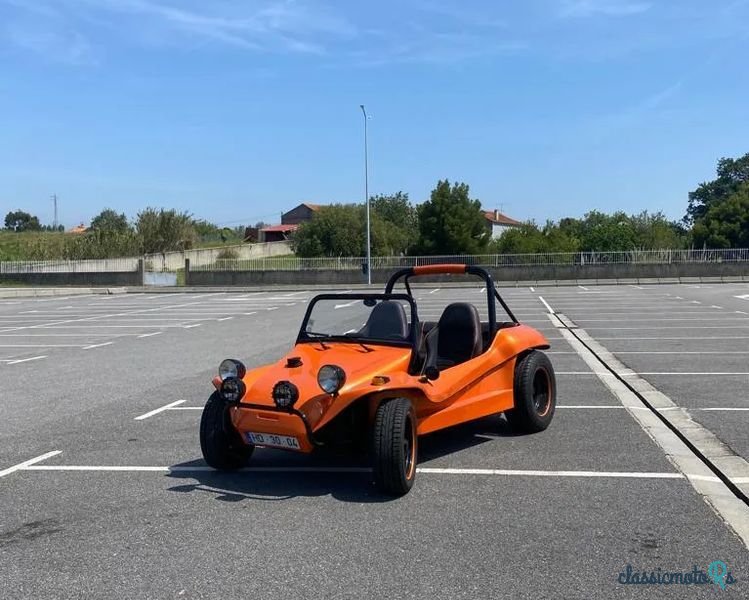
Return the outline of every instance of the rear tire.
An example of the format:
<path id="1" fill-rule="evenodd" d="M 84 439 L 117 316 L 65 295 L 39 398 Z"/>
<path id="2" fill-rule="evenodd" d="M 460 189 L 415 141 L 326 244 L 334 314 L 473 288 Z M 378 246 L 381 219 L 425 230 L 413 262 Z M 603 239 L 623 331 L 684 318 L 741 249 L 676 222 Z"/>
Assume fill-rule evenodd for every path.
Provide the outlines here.
<path id="1" fill-rule="evenodd" d="M 409 492 L 415 480 L 418 445 L 418 439 L 416 431 L 416 416 L 412 403 L 407 398 L 394 398 L 382 402 L 377 409 L 372 435 L 372 463 L 375 484 L 378 490 L 388 495 L 401 496 Z"/>
<path id="2" fill-rule="evenodd" d="M 216 391 L 209 398 L 203 411 L 200 426 L 200 443 L 203 456 L 208 465 L 218 470 L 227 471 L 235 470 L 244 467 L 254 450 L 254 446 L 245 444 L 231 422 L 228 405 L 221 398 Z"/>
<path id="3" fill-rule="evenodd" d="M 556 387 L 554 371 L 551 362 L 545 353 L 537 350 L 533 350 L 518 360 L 515 368 L 514 385 L 514 408 L 504 413 L 512 428 L 523 433 L 535 433 L 545 430 L 553 420 L 556 404 Z"/>

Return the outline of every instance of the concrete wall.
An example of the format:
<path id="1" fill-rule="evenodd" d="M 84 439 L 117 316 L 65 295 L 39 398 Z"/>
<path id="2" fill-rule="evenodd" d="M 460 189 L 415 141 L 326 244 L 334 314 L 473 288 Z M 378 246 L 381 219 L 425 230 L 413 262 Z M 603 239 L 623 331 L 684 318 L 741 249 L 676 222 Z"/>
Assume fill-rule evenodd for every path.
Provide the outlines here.
<path id="1" fill-rule="evenodd" d="M 17 273 L 0 275 L 0 283 L 14 283 L 37 286 L 143 286 L 143 274 L 134 270 L 134 272 L 107 272 L 45 273 Z"/>
<path id="2" fill-rule="evenodd" d="M 230 245 L 221 247 L 190 250 L 182 252 L 171 252 L 160 254 L 151 254 L 144 257 L 148 269 L 158 271 L 174 271 L 182 269 L 187 258 L 193 266 L 201 266 L 214 264 L 223 251 L 231 251 L 240 259 L 250 259 L 293 254 L 291 243 L 287 241 L 250 244 Z"/>
<path id="3" fill-rule="evenodd" d="M 496 282 L 508 281 L 603 280 L 671 279 L 701 277 L 749 277 L 749 263 L 686 263 L 682 264 L 631 264 L 507 267 L 488 268 Z M 315 284 L 319 285 L 365 283 L 367 278 L 359 270 L 313 270 L 291 271 L 191 271 L 186 274 L 186 285 L 207 286 L 285 284 Z M 384 284 L 395 270 L 372 270 L 372 283 Z M 435 276 L 419 280 L 437 282 L 450 280 L 450 276 Z"/>
<path id="4" fill-rule="evenodd" d="M 126 271 L 104 271 L 96 272 L 87 270 L 63 272 L 55 271 L 38 271 L 7 273 L 0 273 L 0 283 L 15 283 L 36 286 L 142 286 L 144 282 L 143 259 L 136 259 L 136 266 L 134 270 Z"/>

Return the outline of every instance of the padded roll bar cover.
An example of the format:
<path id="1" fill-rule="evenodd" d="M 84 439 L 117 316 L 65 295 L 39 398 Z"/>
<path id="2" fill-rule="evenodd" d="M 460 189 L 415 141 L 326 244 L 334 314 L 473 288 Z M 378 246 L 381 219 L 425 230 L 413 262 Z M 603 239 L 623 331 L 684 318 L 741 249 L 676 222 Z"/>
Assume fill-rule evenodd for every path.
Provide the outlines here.
<path id="1" fill-rule="evenodd" d="M 433 265 L 426 265 L 413 267 L 413 275 L 415 276 L 439 274 L 462 274 L 466 273 L 467 265 L 463 264 L 437 264 Z"/>

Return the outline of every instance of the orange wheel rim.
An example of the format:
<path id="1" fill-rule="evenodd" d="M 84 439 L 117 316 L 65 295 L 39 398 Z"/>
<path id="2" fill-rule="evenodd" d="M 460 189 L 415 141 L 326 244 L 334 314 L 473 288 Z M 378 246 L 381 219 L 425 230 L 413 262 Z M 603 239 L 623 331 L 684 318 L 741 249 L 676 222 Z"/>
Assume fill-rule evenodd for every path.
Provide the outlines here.
<path id="1" fill-rule="evenodd" d="M 551 408 L 552 402 L 552 387 L 550 375 L 545 368 L 540 368 L 534 373 L 532 394 L 533 400 L 533 404 L 535 411 L 539 417 L 543 417 L 547 415 Z"/>
<path id="2" fill-rule="evenodd" d="M 406 475 L 406 479 L 410 480 L 414 475 L 416 463 L 416 436 L 414 424 L 412 419 L 408 416 L 406 431 L 403 444 L 404 458 L 404 468 Z"/>

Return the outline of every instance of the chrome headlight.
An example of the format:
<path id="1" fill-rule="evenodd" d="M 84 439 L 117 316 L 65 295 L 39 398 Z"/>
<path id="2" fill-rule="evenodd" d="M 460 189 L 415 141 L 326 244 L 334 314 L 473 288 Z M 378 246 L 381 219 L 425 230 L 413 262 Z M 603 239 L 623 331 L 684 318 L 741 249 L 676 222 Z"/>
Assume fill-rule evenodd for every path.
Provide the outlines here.
<path id="1" fill-rule="evenodd" d="M 334 365 L 325 365 L 320 368 L 317 376 L 317 380 L 320 387 L 324 392 L 332 395 L 338 392 L 345 382 L 346 377 L 345 373 L 341 367 Z"/>
<path id="2" fill-rule="evenodd" d="M 288 381 L 280 381 L 273 386 L 272 395 L 274 402 L 279 409 L 291 409 L 299 397 L 299 392 L 297 387 L 292 383 Z"/>
<path id="3" fill-rule="evenodd" d="M 246 387 L 243 381 L 234 377 L 227 377 L 222 381 L 219 392 L 223 400 L 228 403 L 238 403 L 244 395 L 246 391 Z"/>
<path id="4" fill-rule="evenodd" d="M 218 372 L 221 379 L 224 380 L 231 378 L 242 379 L 246 373 L 246 369 L 242 362 L 234 359 L 225 359 L 220 364 Z"/>

